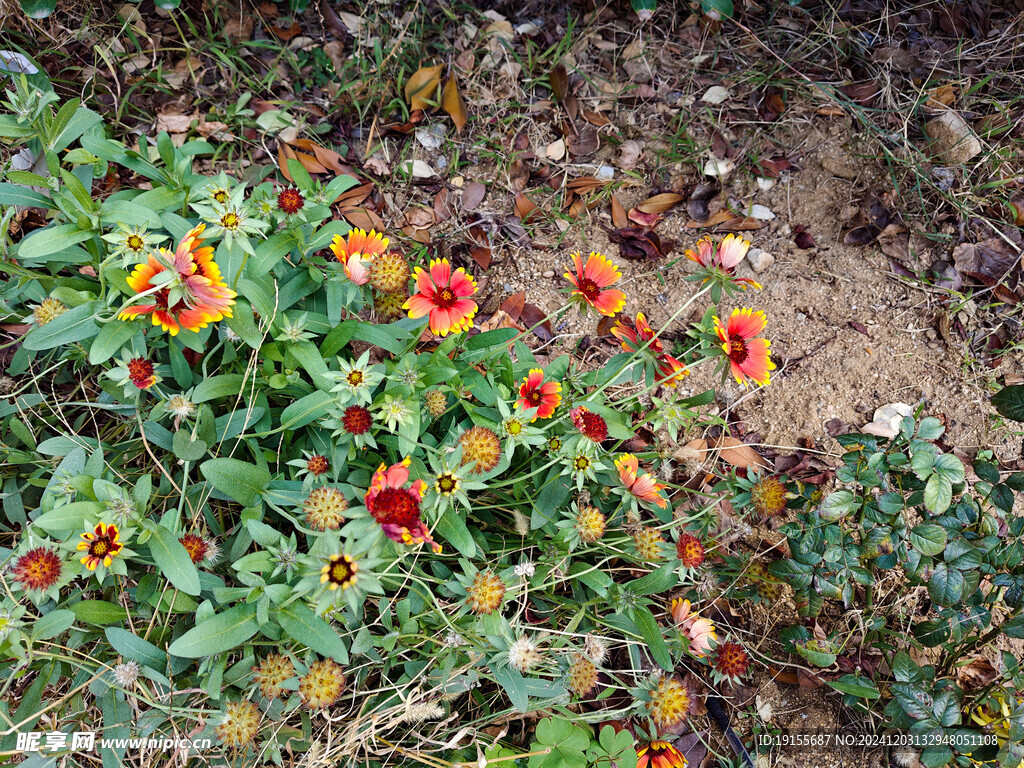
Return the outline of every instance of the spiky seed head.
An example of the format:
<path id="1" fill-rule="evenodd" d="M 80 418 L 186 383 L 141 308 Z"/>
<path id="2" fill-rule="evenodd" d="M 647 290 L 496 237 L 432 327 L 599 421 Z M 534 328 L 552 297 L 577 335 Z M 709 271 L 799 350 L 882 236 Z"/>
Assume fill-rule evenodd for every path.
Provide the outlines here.
<path id="1" fill-rule="evenodd" d="M 311 665 L 307 674 L 300 678 L 299 687 L 299 692 L 303 702 L 308 709 L 326 709 L 335 704 L 345 689 L 346 679 L 343 668 L 330 658 L 315 662 Z"/>
<path id="2" fill-rule="evenodd" d="M 504 598 L 506 588 L 500 577 L 491 569 L 478 572 L 468 590 L 467 602 L 472 612 L 476 614 L 491 614 L 500 607 Z"/>
<path id="3" fill-rule="evenodd" d="M 646 706 L 649 715 L 659 728 L 667 728 L 675 725 L 682 721 L 686 716 L 690 706 L 690 695 L 686 686 L 676 676 L 661 676 L 650 691 Z"/>
<path id="4" fill-rule="evenodd" d="M 606 517 L 600 510 L 590 505 L 582 505 L 576 516 L 575 527 L 584 543 L 594 543 L 603 537 L 606 529 Z"/>
<path id="5" fill-rule="evenodd" d="M 50 322 L 62 314 L 67 311 L 68 307 L 58 300 L 51 297 L 46 297 L 40 304 L 33 308 L 32 317 L 35 324 L 41 326 Z"/>
<path id="6" fill-rule="evenodd" d="M 447 395 L 439 389 L 429 389 L 423 395 L 424 403 L 429 414 L 434 418 L 440 418 L 445 412 L 447 408 Z"/>
<path id="7" fill-rule="evenodd" d="M 378 292 L 395 294 L 406 291 L 411 274 L 408 263 L 402 255 L 394 252 L 379 254 L 374 260 L 371 268 L 369 280 L 371 284 Z"/>
<path id="8" fill-rule="evenodd" d="M 565 680 L 567 689 L 579 698 L 584 698 L 592 693 L 597 683 L 597 668 L 591 660 L 582 654 L 576 654 L 567 671 Z"/>
<path id="9" fill-rule="evenodd" d="M 141 669 L 140 665 L 132 659 L 128 661 L 119 663 L 114 667 L 112 675 L 116 683 L 123 688 L 129 688 L 133 686 L 138 679 Z"/>
<path id="10" fill-rule="evenodd" d="M 408 299 L 406 292 L 387 293 L 377 291 L 374 295 L 374 309 L 380 318 L 387 321 L 393 321 L 401 318 L 406 315 L 403 305 Z"/>
<path id="11" fill-rule="evenodd" d="M 663 558 L 662 547 L 665 541 L 661 531 L 656 528 L 645 526 L 637 531 L 633 536 L 634 543 L 638 557 L 645 561 L 655 561 Z"/>
<path id="12" fill-rule="evenodd" d="M 489 471 L 496 467 L 501 457 L 501 451 L 500 440 L 495 432 L 488 428 L 480 426 L 473 426 L 462 433 L 459 438 L 459 442 L 463 448 L 462 463 L 466 464 L 472 461 L 477 461 L 470 473 L 481 474 Z"/>
<path id="13" fill-rule="evenodd" d="M 261 717 L 259 708 L 253 703 L 247 700 L 226 702 L 220 724 L 215 728 L 216 735 L 223 744 L 231 748 L 238 749 L 252 742 L 257 734 Z"/>
<path id="14" fill-rule="evenodd" d="M 542 655 L 536 643 L 525 635 L 521 635 L 518 639 L 511 644 L 508 651 L 509 664 L 523 674 L 527 673 L 539 664 L 542 660 Z"/>
<path id="15" fill-rule="evenodd" d="M 694 569 L 703 564 L 705 557 L 705 550 L 703 545 L 697 537 L 693 534 L 685 531 L 680 537 L 676 546 L 677 556 L 681 563 L 684 567 Z"/>
<path id="16" fill-rule="evenodd" d="M 764 475 L 758 479 L 750 489 L 751 499 L 754 509 L 761 519 L 765 519 L 784 514 L 786 508 L 788 492 L 782 482 L 776 477 L 772 475 Z"/>
<path id="17" fill-rule="evenodd" d="M 603 664 L 607 657 L 608 653 L 608 644 L 604 639 L 596 635 L 588 634 L 584 640 L 584 655 L 594 664 L 599 666 Z"/>
<path id="18" fill-rule="evenodd" d="M 716 672 L 723 677 L 732 681 L 737 680 L 745 675 L 749 669 L 750 661 L 749 656 L 741 644 L 731 641 L 726 641 L 718 646 L 712 654 L 712 665 Z"/>
<path id="19" fill-rule="evenodd" d="M 294 666 L 290 658 L 282 654 L 271 653 L 264 659 L 254 671 L 254 681 L 259 687 L 262 693 L 267 699 L 279 698 L 284 690 L 283 683 L 295 675 Z"/>
<path id="20" fill-rule="evenodd" d="M 306 521 L 310 528 L 320 531 L 335 530 L 339 528 L 344 518 L 344 514 L 348 507 L 347 500 L 341 491 L 335 488 L 324 486 L 312 489 L 304 504 L 304 510 Z"/>

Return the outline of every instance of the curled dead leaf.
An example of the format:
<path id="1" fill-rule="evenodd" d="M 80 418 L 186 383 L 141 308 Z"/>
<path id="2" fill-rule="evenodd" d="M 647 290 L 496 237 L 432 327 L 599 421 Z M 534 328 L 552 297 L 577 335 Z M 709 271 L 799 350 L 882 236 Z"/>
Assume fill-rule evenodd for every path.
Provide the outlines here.
<path id="1" fill-rule="evenodd" d="M 442 98 L 442 106 L 452 119 L 456 127 L 456 132 L 460 133 L 468 121 L 468 111 L 464 100 L 459 89 L 455 72 L 451 70 L 443 89 Z"/>
<path id="2" fill-rule="evenodd" d="M 412 109 L 429 109 L 430 103 L 436 96 L 437 89 L 439 85 L 443 65 L 437 65 L 432 67 L 424 67 L 418 70 L 410 77 L 405 86 L 404 91 L 406 99 Z"/>
<path id="3" fill-rule="evenodd" d="M 637 206 L 639 210 L 645 213 L 662 213 L 670 209 L 686 198 L 681 194 L 672 192 L 670 193 L 662 193 L 649 198 Z"/>
<path id="4" fill-rule="evenodd" d="M 759 454 L 750 446 L 731 436 L 724 436 L 715 441 L 714 445 L 722 460 L 734 466 L 747 469 L 756 468 L 771 468 L 770 463 Z"/>
<path id="5" fill-rule="evenodd" d="M 464 186 L 461 193 L 461 205 L 464 210 L 475 210 L 482 202 L 486 194 L 486 187 L 483 183 L 476 181 L 471 181 Z"/>

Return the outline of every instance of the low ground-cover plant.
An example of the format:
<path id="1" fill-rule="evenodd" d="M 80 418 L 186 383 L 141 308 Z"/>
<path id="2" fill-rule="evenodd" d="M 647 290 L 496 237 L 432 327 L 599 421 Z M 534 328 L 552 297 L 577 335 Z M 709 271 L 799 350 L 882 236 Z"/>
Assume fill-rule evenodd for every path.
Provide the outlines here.
<path id="1" fill-rule="evenodd" d="M 566 307 L 618 318 L 613 332 L 622 349 L 596 370 L 566 353 L 538 361 L 524 332 L 503 328 L 478 332 L 475 278 L 444 257 L 411 266 L 397 242 L 334 220 L 331 205 L 357 180 L 343 175 L 324 185 L 289 160 L 290 186 L 267 180 L 253 187 L 194 172 L 206 142 L 175 146 L 165 134 L 131 149 L 106 137 L 100 117 L 72 102 L 60 106 L 22 81 L 9 92 L 0 138 L 43 159 L 46 173 L 8 171 L 0 189 L 4 258 L 0 310 L 19 335 L 5 350 L 0 409 L 6 568 L 0 618 L 6 751 L 27 731 L 101 731 L 104 736 L 209 738 L 237 764 L 283 763 L 303 751 L 325 764 L 526 760 L 530 766 L 682 764 L 673 743 L 705 687 L 728 689 L 752 670 L 749 650 L 703 614 L 718 498 L 674 484 L 674 449 L 720 421 L 703 411 L 715 394 L 688 388 L 690 369 L 708 363 L 742 383 L 768 384 L 772 369 L 763 313 L 719 306 L 759 288 L 733 275 L 749 244 L 733 235 L 688 252 L 699 287 L 666 325 L 702 301 L 710 304 L 675 356 L 644 314 L 624 318 L 619 270 L 599 253 L 567 258 Z M 807 502 L 784 531 L 792 554 L 772 568 L 796 587 L 803 615 L 815 615 L 827 598 L 853 601 L 881 570 L 903 563 L 910 577 L 930 584 L 944 567 L 943 601 L 924 635 L 963 650 L 988 641 L 996 597 L 981 584 L 1019 595 L 1019 561 L 991 540 L 1005 540 L 1007 488 L 992 467 L 977 503 L 965 500 L 963 465 L 934 447 L 938 427 L 926 420 L 888 447 L 866 441 L 838 479 L 865 489 L 791 499 L 786 479 L 745 473 L 724 479 L 724 489 L 762 517 Z M 950 668 L 913 668 L 897 654 L 890 667 L 903 686 L 942 685 Z M 970 603 L 970 629 L 946 638 L 941 627 L 963 601 Z M 855 700 L 879 698 L 880 688 L 857 680 L 836 683 Z M 889 718 L 917 718 L 893 682 Z M 46 226 L 20 233 L 24 208 L 45 211 Z M 865 640 L 904 648 L 880 623 Z M 990 689 L 974 713 L 982 720 L 1001 706 Z M 102 746 L 103 765 L 120 765 L 124 748 Z M 899 499 L 872 493 L 899 473 Z M 98 194 L 97 179 L 124 179 L 124 187 Z M 812 648 L 798 628 L 788 639 L 798 653 Z M 538 712 L 544 719 L 524 730 L 524 714 Z"/>

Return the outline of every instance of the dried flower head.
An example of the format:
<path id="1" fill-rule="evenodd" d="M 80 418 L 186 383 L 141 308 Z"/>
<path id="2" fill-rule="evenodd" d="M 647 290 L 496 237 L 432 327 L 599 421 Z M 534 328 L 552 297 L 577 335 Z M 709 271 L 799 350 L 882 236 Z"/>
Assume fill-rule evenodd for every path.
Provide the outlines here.
<path id="1" fill-rule="evenodd" d="M 59 582 L 62 573 L 63 562 L 59 555 L 51 549 L 44 547 L 37 547 L 30 550 L 16 560 L 11 571 L 12 579 L 26 591 L 46 591 Z"/>
<path id="2" fill-rule="evenodd" d="M 526 636 L 522 635 L 509 646 L 508 655 L 509 664 L 523 674 L 527 673 L 539 664 L 542 660 L 542 655 L 536 643 Z"/>
<path id="3" fill-rule="evenodd" d="M 755 588 L 760 598 L 767 602 L 775 602 L 782 596 L 784 585 L 774 577 L 765 565 L 759 561 L 754 561 L 748 564 L 746 575 L 746 581 Z"/>
<path id="4" fill-rule="evenodd" d="M 594 543 L 603 537 L 606 529 L 606 517 L 600 510 L 590 505 L 582 505 L 576 516 L 575 527 L 582 541 L 586 543 Z"/>
<path id="5" fill-rule="evenodd" d="M 132 660 L 115 664 L 112 674 L 114 680 L 116 684 L 123 688 L 129 688 L 133 686 L 138 679 L 141 669 L 140 664 Z"/>
<path id="6" fill-rule="evenodd" d="M 505 585 L 499 576 L 491 569 L 477 572 L 471 585 L 467 591 L 467 602 L 472 612 L 476 614 L 491 614 L 500 607 L 503 601 L 506 589 Z"/>
<path id="7" fill-rule="evenodd" d="M 254 670 L 254 681 L 259 687 L 263 695 L 269 699 L 277 698 L 284 692 L 283 683 L 294 676 L 295 672 L 294 666 L 290 658 L 282 654 L 270 653 Z"/>
<path id="8" fill-rule="evenodd" d="M 470 472 L 474 474 L 480 474 L 490 471 L 496 467 L 501 457 L 500 439 L 494 431 L 488 428 L 480 426 L 473 426 L 462 433 L 458 440 L 463 449 L 462 458 L 462 464 L 467 464 L 472 461 L 476 462 Z"/>
<path id="9" fill-rule="evenodd" d="M 411 276 L 411 271 L 407 261 L 401 254 L 393 252 L 387 252 L 378 255 L 371 266 L 369 281 L 372 286 L 380 292 L 388 294 L 396 294 L 406 291 L 408 287 L 408 282 Z"/>
<path id="10" fill-rule="evenodd" d="M 661 676 L 650 691 L 646 706 L 649 715 L 659 728 L 669 728 L 681 722 L 686 716 L 690 706 L 690 695 L 686 686 L 676 676 Z"/>
<path id="11" fill-rule="evenodd" d="M 348 508 L 348 501 L 340 490 L 330 487 L 323 486 L 312 489 L 304 504 L 304 512 L 307 525 L 314 530 L 322 531 L 339 529 L 344 518 L 344 514 Z"/>
<path id="12" fill-rule="evenodd" d="M 168 398 L 165 406 L 168 412 L 175 416 L 176 420 L 190 418 L 195 412 L 195 404 L 185 396 L 181 394 L 176 394 Z"/>
<path id="13" fill-rule="evenodd" d="M 219 549 L 216 544 L 212 539 L 193 533 L 189 533 L 179 538 L 179 542 L 184 546 L 194 564 L 198 565 L 204 562 L 211 563 L 215 562 Z"/>
<path id="14" fill-rule="evenodd" d="M 261 715 L 259 708 L 253 703 L 247 700 L 226 702 L 221 722 L 215 729 L 216 734 L 222 743 L 229 747 L 237 749 L 243 747 L 253 741 L 258 732 Z"/>
<path id="15" fill-rule="evenodd" d="M 434 418 L 440 418 L 445 412 L 447 408 L 447 395 L 439 389 L 429 389 L 423 395 L 424 403 L 429 414 Z"/>
<path id="16" fill-rule="evenodd" d="M 750 489 L 751 500 L 755 511 L 761 518 L 765 519 L 783 514 L 787 504 L 787 491 L 784 485 L 775 475 L 764 475 L 758 479 Z"/>
<path id="17" fill-rule="evenodd" d="M 155 373 L 155 369 L 152 362 L 145 358 L 137 357 L 129 360 L 127 363 L 128 379 L 139 389 L 148 389 L 154 385 L 158 379 Z"/>
<path id="18" fill-rule="evenodd" d="M 52 297 L 48 297 L 32 309 L 32 319 L 36 325 L 41 326 L 50 322 L 67 311 L 68 307 L 58 300 Z"/>
<path id="19" fill-rule="evenodd" d="M 325 709 L 335 704 L 345 689 L 346 679 L 342 667 L 330 658 L 312 663 L 307 674 L 300 678 L 299 687 L 299 693 L 305 706 L 311 709 Z"/>
<path id="20" fill-rule="evenodd" d="M 662 546 L 665 541 L 661 531 L 653 527 L 643 526 L 633 534 L 633 540 L 637 555 L 641 560 L 648 561 L 654 561 L 662 559 Z"/>
<path id="21" fill-rule="evenodd" d="M 374 309 L 380 319 L 390 322 L 401 318 L 405 316 L 404 304 L 408 299 L 408 294 L 404 291 L 390 293 L 378 291 L 374 293 Z"/>
<path id="22" fill-rule="evenodd" d="M 684 568 L 695 569 L 702 565 L 705 559 L 705 550 L 703 545 L 699 539 L 693 534 L 689 532 L 683 532 L 676 544 L 677 557 Z"/>
<path id="23" fill-rule="evenodd" d="M 583 698 L 591 694 L 597 685 L 597 668 L 591 660 L 582 654 L 576 654 L 567 671 L 565 681 L 567 689 L 578 698 Z"/>
<path id="24" fill-rule="evenodd" d="M 604 639 L 596 635 L 588 634 L 584 640 L 584 655 L 594 664 L 599 666 L 603 664 L 607 657 L 608 653 L 608 644 Z"/>

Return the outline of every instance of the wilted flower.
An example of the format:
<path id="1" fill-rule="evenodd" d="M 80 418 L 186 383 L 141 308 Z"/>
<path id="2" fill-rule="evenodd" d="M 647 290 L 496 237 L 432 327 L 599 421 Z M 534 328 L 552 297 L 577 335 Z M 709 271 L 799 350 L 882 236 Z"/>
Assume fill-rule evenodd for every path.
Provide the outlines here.
<path id="1" fill-rule="evenodd" d="M 119 532 L 116 525 L 108 525 L 101 522 L 96 525 L 93 531 L 87 531 L 81 534 L 82 541 L 78 543 L 76 549 L 85 553 L 81 560 L 88 570 L 93 571 L 101 564 L 105 567 L 109 567 L 114 557 L 123 549 L 123 544 L 119 540 Z"/>
<path id="2" fill-rule="evenodd" d="M 600 510 L 590 505 L 581 505 L 576 515 L 575 522 L 575 527 L 582 541 L 586 543 L 594 543 L 603 537 L 606 529 L 606 517 Z"/>
<path id="3" fill-rule="evenodd" d="M 677 556 L 684 568 L 693 569 L 697 568 L 704 562 L 705 556 L 705 550 L 703 545 L 697 537 L 691 533 L 687 532 L 683 532 L 677 542 L 676 547 Z"/>
<path id="4" fill-rule="evenodd" d="M 429 316 L 428 324 L 431 332 L 444 337 L 451 332 L 468 331 L 472 326 L 474 317 L 478 309 L 477 303 L 469 298 L 477 292 L 477 284 L 461 267 L 453 272 L 447 259 L 430 260 L 429 273 L 417 266 L 414 275 L 418 292 L 407 300 L 403 306 L 408 310 L 409 317 L 414 319 Z"/>
<path id="5" fill-rule="evenodd" d="M 563 276 L 572 283 L 574 287 L 570 297 L 584 305 L 592 307 L 602 315 L 613 317 L 625 306 L 626 297 L 623 292 L 608 288 L 621 278 L 621 273 L 615 265 L 600 253 L 592 251 L 584 267 L 580 252 L 571 255 L 575 269 L 575 274 L 567 272 Z"/>
<path id="6" fill-rule="evenodd" d="M 138 679 L 141 669 L 140 665 L 133 660 L 115 664 L 112 674 L 114 681 L 123 688 L 129 688 L 133 686 Z"/>
<path id="7" fill-rule="evenodd" d="M 741 644 L 731 641 L 727 641 L 716 647 L 711 657 L 712 666 L 718 678 L 725 679 L 733 682 L 737 681 L 747 673 L 751 659 Z"/>
<path id="8" fill-rule="evenodd" d="M 583 406 L 578 406 L 570 410 L 570 416 L 575 426 L 582 436 L 598 444 L 602 443 L 608 436 L 608 427 L 604 418 Z"/>
<path id="9" fill-rule="evenodd" d="M 784 484 L 775 475 L 761 475 L 749 489 L 750 499 L 756 513 L 761 519 L 765 519 L 783 514 L 787 506 L 788 492 Z"/>
<path id="10" fill-rule="evenodd" d="M 663 555 L 662 550 L 662 545 L 664 541 L 661 531 L 656 528 L 645 526 L 636 531 L 633 536 L 634 544 L 637 555 L 641 560 L 648 561 L 654 561 L 662 559 Z"/>
<path id="11" fill-rule="evenodd" d="M 769 355 L 770 342 L 762 338 L 755 338 L 764 330 L 767 321 L 763 312 L 756 312 L 749 308 L 735 309 L 724 327 L 718 316 L 714 317 L 715 330 L 722 343 L 722 348 L 729 362 L 732 372 L 738 383 L 746 385 L 748 379 L 763 386 L 768 385 L 770 380 L 769 372 L 776 367 Z"/>
<path id="12" fill-rule="evenodd" d="M 48 297 L 32 309 L 32 321 L 38 326 L 42 326 L 50 322 L 67 311 L 68 307 L 58 300 L 52 297 Z"/>
<path id="13" fill-rule="evenodd" d="M 594 664 L 599 666 L 604 663 L 608 653 L 608 644 L 604 639 L 596 635 L 588 634 L 584 640 L 584 655 Z"/>
<path id="14" fill-rule="evenodd" d="M 521 673 L 526 674 L 540 663 L 542 659 L 542 655 L 536 643 L 525 635 L 522 635 L 509 646 L 508 655 L 509 664 Z"/>
<path id="15" fill-rule="evenodd" d="M 364 285 L 369 281 L 372 265 L 377 256 L 385 252 L 390 242 L 389 238 L 372 230 L 368 234 L 363 230 L 357 228 L 351 230 L 346 239 L 339 235 L 334 237 L 330 248 L 339 262 L 344 266 L 346 276 L 354 283 L 358 285 Z"/>
<path id="16" fill-rule="evenodd" d="M 655 383 L 663 383 L 674 388 L 681 378 L 690 373 L 683 363 L 666 352 L 660 339 L 648 323 L 643 313 L 637 313 L 634 328 L 620 320 L 610 332 L 619 339 L 624 350 L 630 352 L 636 352 L 646 348 L 646 352 L 654 358 Z"/>
<path id="17" fill-rule="evenodd" d="M 215 563 L 219 555 L 219 548 L 215 540 L 193 533 L 189 533 L 179 538 L 179 542 L 184 546 L 194 564 L 198 565 L 202 563 L 212 564 Z"/>
<path id="18" fill-rule="evenodd" d="M 430 389 L 423 393 L 423 400 L 429 414 L 436 419 L 443 415 L 447 408 L 447 395 L 439 389 Z"/>
<path id="19" fill-rule="evenodd" d="M 422 480 L 417 480 L 407 487 L 411 458 L 407 458 L 389 468 L 383 462 L 374 474 L 369 489 L 365 495 L 365 503 L 372 516 L 380 525 L 386 536 L 394 541 L 408 545 L 428 542 L 436 553 L 441 552 L 441 546 L 432 539 L 421 518 L 420 504 L 426 489 L 426 483 Z"/>
<path id="20" fill-rule="evenodd" d="M 182 394 L 176 394 L 168 398 L 164 406 L 168 412 L 175 416 L 175 424 L 177 425 L 182 419 L 189 418 L 195 414 L 195 405 L 189 398 Z"/>
<path id="21" fill-rule="evenodd" d="M 389 322 L 399 319 L 406 316 L 404 305 L 409 297 L 407 291 L 403 291 L 392 293 L 376 291 L 373 297 L 373 305 L 379 319 Z"/>

